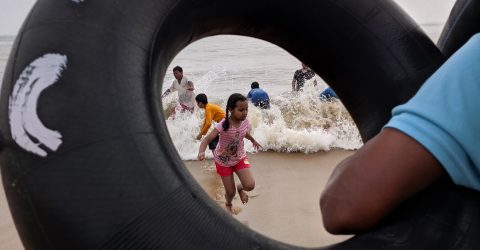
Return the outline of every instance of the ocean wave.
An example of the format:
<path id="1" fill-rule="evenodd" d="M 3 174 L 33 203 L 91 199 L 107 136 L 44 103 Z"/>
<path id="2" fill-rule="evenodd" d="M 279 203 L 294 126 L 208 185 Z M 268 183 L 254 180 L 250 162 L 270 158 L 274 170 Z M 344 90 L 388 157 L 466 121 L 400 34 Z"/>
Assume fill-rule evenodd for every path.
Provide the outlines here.
<path id="1" fill-rule="evenodd" d="M 363 145 L 359 132 L 345 107 L 339 100 L 325 102 L 320 100 L 318 96 L 319 92 L 316 88 L 311 87 L 302 92 L 296 93 L 284 93 L 278 96 L 271 97 L 271 108 L 267 110 L 260 109 L 250 104 L 247 118 L 252 125 L 251 132 L 252 136 L 267 150 L 279 152 L 291 152 L 312 153 L 334 149 L 356 150 Z M 177 114 L 175 119 L 167 118 L 166 123 L 172 140 L 182 160 L 195 160 L 197 155 L 200 142 L 195 139 L 203 122 L 204 110 L 197 108 L 193 114 Z M 163 100 L 165 109 L 164 113 L 168 118 L 176 104 L 176 95 L 171 95 Z M 245 143 L 246 152 L 256 152 L 247 139 Z M 216 104 L 225 107 L 227 100 L 217 100 Z M 206 152 L 207 158 L 212 157 L 211 152 Z M 226 94 L 225 99 L 230 95 Z"/>

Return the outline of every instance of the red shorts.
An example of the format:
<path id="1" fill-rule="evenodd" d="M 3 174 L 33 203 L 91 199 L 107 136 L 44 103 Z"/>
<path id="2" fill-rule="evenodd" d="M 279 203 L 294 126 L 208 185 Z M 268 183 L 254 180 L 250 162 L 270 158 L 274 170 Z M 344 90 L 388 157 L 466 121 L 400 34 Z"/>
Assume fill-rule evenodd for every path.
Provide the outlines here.
<path id="1" fill-rule="evenodd" d="M 223 166 L 216 162 L 215 162 L 217 173 L 221 176 L 228 176 L 232 175 L 235 171 L 251 167 L 247 158 L 248 157 L 246 157 L 238 162 L 235 166 L 227 167 Z"/>

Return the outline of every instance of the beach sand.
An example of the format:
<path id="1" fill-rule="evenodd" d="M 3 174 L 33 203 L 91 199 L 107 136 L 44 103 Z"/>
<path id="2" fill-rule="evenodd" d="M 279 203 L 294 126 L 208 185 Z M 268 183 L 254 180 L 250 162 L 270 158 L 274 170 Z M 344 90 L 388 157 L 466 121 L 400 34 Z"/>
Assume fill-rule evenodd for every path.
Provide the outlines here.
<path id="1" fill-rule="evenodd" d="M 7 203 L 4 190 L 3 185 L 0 177 L 0 185 L 2 185 L 0 189 L 0 250 L 17 250 L 24 249 L 17 232 Z"/>
<path id="2" fill-rule="evenodd" d="M 272 239 L 299 246 L 310 247 L 324 246 L 339 242 L 349 238 L 350 236 L 332 236 L 324 230 L 318 203 L 320 194 L 331 172 L 338 162 L 353 153 L 353 151 L 334 150 L 327 152 L 322 152 L 313 154 L 265 152 L 249 155 L 249 159 L 256 182 L 256 188 L 249 193 L 251 198 L 247 205 L 242 205 L 237 195 L 233 201 L 234 209 L 239 214 L 232 216 L 248 227 Z M 197 161 L 185 161 L 185 166 L 209 195 L 223 207 L 223 187 L 220 179 L 215 172 L 214 163 L 210 160 L 201 162 Z M 0 250 L 18 250 L 23 248 L 13 222 L 5 196 L 3 188 L 0 190 Z"/>
<path id="3" fill-rule="evenodd" d="M 352 236 L 334 236 L 324 230 L 319 207 L 319 197 L 334 167 L 342 160 L 353 153 L 353 151 L 334 150 L 327 152 L 323 152 L 312 154 L 264 152 L 253 154 L 248 156 L 256 183 L 255 189 L 249 193 L 251 198 L 247 205 L 242 205 L 237 195 L 233 202 L 234 210 L 239 213 L 233 216 L 243 224 L 260 233 L 273 239 L 298 246 L 309 247 L 315 247 L 324 246 L 343 241 Z M 224 206 L 224 193 L 221 181 L 215 172 L 214 163 L 210 160 L 202 162 L 196 161 L 184 161 L 185 165 L 202 187 L 220 206 Z"/>

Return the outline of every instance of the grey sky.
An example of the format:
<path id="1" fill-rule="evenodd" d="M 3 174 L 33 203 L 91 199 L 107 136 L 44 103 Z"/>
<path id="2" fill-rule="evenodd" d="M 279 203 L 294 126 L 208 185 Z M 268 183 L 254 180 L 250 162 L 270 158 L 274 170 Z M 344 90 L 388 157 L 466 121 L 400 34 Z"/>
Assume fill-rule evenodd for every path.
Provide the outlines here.
<path id="1" fill-rule="evenodd" d="M 393 0 L 396 2 L 411 16 L 420 24 L 445 22 L 456 0 Z"/>
<path id="2" fill-rule="evenodd" d="M 25 18 L 32 7 L 36 1 L 34 0 L 0 0 L 0 35 L 15 35 L 20 28 Z"/>
<path id="3" fill-rule="evenodd" d="M 436 23 L 445 21 L 455 1 L 453 0 L 394 0 L 403 8 L 420 24 L 427 23 Z M 0 0 L 0 35 L 15 35 L 18 31 L 29 11 L 35 2 L 35 0 Z"/>

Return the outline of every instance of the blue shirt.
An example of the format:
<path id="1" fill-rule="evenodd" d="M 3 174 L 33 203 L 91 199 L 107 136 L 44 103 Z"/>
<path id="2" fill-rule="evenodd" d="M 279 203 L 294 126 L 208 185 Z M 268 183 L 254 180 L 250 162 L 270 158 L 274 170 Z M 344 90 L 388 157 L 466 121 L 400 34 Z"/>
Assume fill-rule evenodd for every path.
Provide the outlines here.
<path id="1" fill-rule="evenodd" d="M 393 117 L 386 126 L 398 129 L 413 138 L 429 150 L 442 165 L 456 184 L 480 190 L 480 34 L 476 34 L 461 48 L 446 61 L 425 83 L 410 101 L 393 109 Z"/>
<path id="2" fill-rule="evenodd" d="M 263 90 L 259 88 L 253 88 L 255 89 L 251 89 L 247 96 L 247 97 L 255 106 L 259 106 L 263 108 L 268 108 L 269 106 L 269 97 L 267 93 Z"/>
<path id="3" fill-rule="evenodd" d="M 325 100 L 329 100 L 333 98 L 338 98 L 337 94 L 335 93 L 331 87 L 329 87 L 325 89 L 320 95 L 320 99 Z"/>

